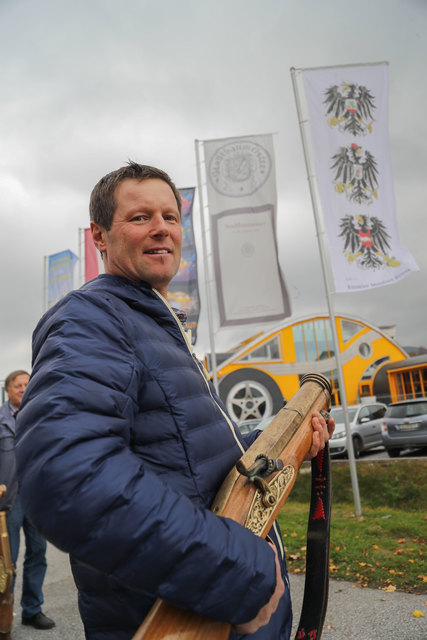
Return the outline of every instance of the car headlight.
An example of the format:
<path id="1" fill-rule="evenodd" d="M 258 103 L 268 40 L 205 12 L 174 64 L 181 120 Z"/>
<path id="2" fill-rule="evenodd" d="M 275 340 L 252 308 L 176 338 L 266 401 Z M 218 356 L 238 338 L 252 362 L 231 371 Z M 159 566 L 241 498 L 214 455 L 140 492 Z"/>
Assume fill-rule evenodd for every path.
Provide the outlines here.
<path id="1" fill-rule="evenodd" d="M 338 439 L 344 437 L 345 433 L 344 431 L 339 431 L 334 433 L 332 437 L 332 441 L 334 439 Z"/>

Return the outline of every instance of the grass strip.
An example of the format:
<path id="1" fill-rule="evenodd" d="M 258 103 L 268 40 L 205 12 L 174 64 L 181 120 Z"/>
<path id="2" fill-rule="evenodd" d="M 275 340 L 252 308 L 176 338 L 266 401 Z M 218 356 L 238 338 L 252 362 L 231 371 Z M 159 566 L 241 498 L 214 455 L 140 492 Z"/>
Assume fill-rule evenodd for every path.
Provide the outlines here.
<path id="1" fill-rule="evenodd" d="M 330 577 L 353 582 L 363 587 L 379 588 L 388 591 L 400 590 L 410 593 L 427 593 L 427 568 L 425 554 L 425 537 L 427 530 L 427 510 L 425 484 L 427 460 L 402 460 L 358 463 L 357 468 L 362 509 L 362 517 L 355 516 L 348 462 L 332 463 L 333 504 L 332 508 L 330 554 Z M 304 464 L 291 495 L 279 515 L 278 519 L 283 535 L 289 570 L 295 573 L 305 573 L 307 524 L 311 474 L 308 467 Z"/>

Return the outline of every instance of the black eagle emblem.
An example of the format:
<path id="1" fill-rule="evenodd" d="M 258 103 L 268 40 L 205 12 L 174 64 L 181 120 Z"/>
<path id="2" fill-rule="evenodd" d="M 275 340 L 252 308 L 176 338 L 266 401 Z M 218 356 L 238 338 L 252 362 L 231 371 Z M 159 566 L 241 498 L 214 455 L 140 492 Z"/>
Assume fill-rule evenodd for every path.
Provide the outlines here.
<path id="1" fill-rule="evenodd" d="M 372 126 L 374 121 L 373 112 L 376 108 L 374 98 L 371 92 L 364 86 L 351 83 L 345 83 L 340 85 L 334 85 L 325 90 L 325 98 L 324 102 L 327 106 L 328 125 L 331 127 L 337 126 L 339 130 L 356 136 L 365 135 L 372 132 Z"/>
<path id="2" fill-rule="evenodd" d="M 377 216 L 357 215 L 356 216 L 346 215 L 340 221 L 340 230 L 339 237 L 344 238 L 344 255 L 349 263 L 355 262 L 362 268 L 375 270 L 387 266 L 396 267 L 401 263 L 387 253 L 390 248 L 390 236 L 384 224 Z"/>
<path id="3" fill-rule="evenodd" d="M 333 163 L 330 168 L 336 171 L 334 179 L 335 184 L 335 188 L 338 193 L 345 193 L 350 201 L 360 204 L 369 204 L 378 196 L 377 192 L 378 182 L 377 178 L 378 174 L 377 164 L 373 155 L 368 151 L 364 151 L 358 144 L 354 143 L 347 147 L 341 147 L 340 151 L 332 157 Z"/>

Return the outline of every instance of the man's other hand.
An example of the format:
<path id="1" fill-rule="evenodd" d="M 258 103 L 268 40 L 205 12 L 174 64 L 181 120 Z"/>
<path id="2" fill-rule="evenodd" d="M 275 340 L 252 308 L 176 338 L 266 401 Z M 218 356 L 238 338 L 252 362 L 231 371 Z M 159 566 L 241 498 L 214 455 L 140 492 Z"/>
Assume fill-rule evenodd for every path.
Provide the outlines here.
<path id="1" fill-rule="evenodd" d="M 280 599 L 283 596 L 285 589 L 284 583 L 281 575 L 281 571 L 277 551 L 275 545 L 269 542 L 270 545 L 275 554 L 276 576 L 276 588 L 269 601 L 259 611 L 255 618 L 243 624 L 236 625 L 233 629 L 237 634 L 253 634 L 261 627 L 267 625 L 271 617 L 276 610 Z"/>

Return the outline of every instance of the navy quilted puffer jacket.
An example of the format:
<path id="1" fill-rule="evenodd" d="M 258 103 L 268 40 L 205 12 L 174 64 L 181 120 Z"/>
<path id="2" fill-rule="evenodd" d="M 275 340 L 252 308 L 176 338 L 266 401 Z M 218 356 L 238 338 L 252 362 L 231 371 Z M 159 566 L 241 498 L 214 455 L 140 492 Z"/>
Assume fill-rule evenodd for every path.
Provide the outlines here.
<path id="1" fill-rule="evenodd" d="M 49 541 L 70 554 L 73 573 L 79 592 L 79 605 L 87 637 L 93 640 L 129 640 L 157 597 L 215 619 L 238 623 L 251 619 L 268 600 L 275 587 L 274 557 L 268 544 L 229 519 L 215 517 L 208 508 L 226 474 L 247 447 L 196 361 L 180 324 L 163 298 L 146 284 L 136 284 L 117 276 L 103 275 L 65 297 L 42 318 L 33 335 L 33 372 L 23 399 L 17 423 L 17 460 L 23 509 Z M 291 609 L 288 589 L 269 625 L 249 638 L 283 640 L 290 636 Z"/>

